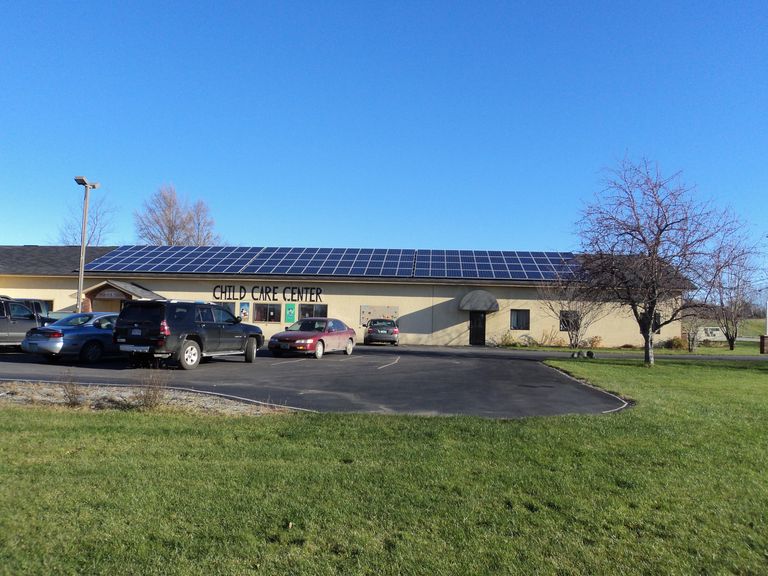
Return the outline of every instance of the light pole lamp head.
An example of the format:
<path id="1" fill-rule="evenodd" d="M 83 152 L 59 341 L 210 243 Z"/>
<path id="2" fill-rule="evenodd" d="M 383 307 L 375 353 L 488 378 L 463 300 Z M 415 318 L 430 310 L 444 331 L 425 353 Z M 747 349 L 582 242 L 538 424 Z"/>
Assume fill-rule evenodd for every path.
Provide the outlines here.
<path id="1" fill-rule="evenodd" d="M 100 184 L 99 182 L 89 183 L 87 179 L 83 176 L 77 176 L 74 178 L 76 183 L 90 189 L 95 189 L 99 188 Z"/>

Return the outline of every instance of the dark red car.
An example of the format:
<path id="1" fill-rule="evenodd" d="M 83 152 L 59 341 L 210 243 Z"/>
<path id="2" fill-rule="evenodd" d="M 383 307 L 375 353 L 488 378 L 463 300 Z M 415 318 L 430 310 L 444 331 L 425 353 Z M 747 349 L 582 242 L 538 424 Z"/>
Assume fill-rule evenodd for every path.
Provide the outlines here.
<path id="1" fill-rule="evenodd" d="M 290 326 L 286 330 L 271 337 L 268 343 L 268 349 L 277 357 L 289 353 L 313 354 L 318 360 L 327 352 L 343 350 L 345 354 L 350 355 L 354 348 L 356 334 L 354 330 L 338 319 L 330 318 L 305 318 Z"/>

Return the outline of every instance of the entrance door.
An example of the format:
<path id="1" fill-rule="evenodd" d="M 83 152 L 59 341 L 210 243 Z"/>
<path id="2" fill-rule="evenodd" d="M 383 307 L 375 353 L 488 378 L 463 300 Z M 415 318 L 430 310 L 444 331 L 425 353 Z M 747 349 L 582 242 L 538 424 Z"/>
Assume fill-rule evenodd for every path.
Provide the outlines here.
<path id="1" fill-rule="evenodd" d="M 486 313 L 481 311 L 470 311 L 470 330 L 469 341 L 470 345 L 485 346 L 486 315 Z"/>

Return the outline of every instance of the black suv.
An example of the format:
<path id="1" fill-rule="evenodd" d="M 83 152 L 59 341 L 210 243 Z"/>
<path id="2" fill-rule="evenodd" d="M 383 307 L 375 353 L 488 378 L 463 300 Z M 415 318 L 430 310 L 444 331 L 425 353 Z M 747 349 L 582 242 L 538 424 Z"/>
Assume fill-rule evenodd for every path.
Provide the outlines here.
<path id="1" fill-rule="evenodd" d="M 183 369 L 193 369 L 197 367 L 202 357 L 243 354 L 246 362 L 253 362 L 258 348 L 262 346 L 264 339 L 261 329 L 255 326 L 244 324 L 225 307 L 220 304 L 166 300 L 128 301 L 120 313 L 114 328 L 114 340 L 122 352 L 129 352 L 134 360 L 145 358 L 169 358 L 177 361 Z"/>

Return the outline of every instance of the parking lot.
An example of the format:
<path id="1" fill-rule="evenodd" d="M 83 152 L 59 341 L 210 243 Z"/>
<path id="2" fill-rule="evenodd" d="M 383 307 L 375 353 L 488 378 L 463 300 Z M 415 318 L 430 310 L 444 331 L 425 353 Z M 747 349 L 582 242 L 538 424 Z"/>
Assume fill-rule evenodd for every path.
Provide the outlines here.
<path id="1" fill-rule="evenodd" d="M 329 354 L 319 360 L 305 357 L 274 358 L 262 349 L 253 364 L 246 364 L 241 356 L 210 360 L 191 372 L 167 367 L 168 385 L 315 411 L 434 415 L 471 415 L 500 418 L 580 413 L 603 413 L 623 408 L 624 402 L 604 392 L 582 385 L 541 363 L 544 355 L 480 348 L 358 346 L 350 357 L 340 353 Z M 26 353 L 0 352 L 0 379 L 63 381 L 68 379 L 85 384 L 137 385 L 147 378 L 148 368 L 130 368 L 125 359 L 118 358 L 93 365 L 48 363 Z"/>

